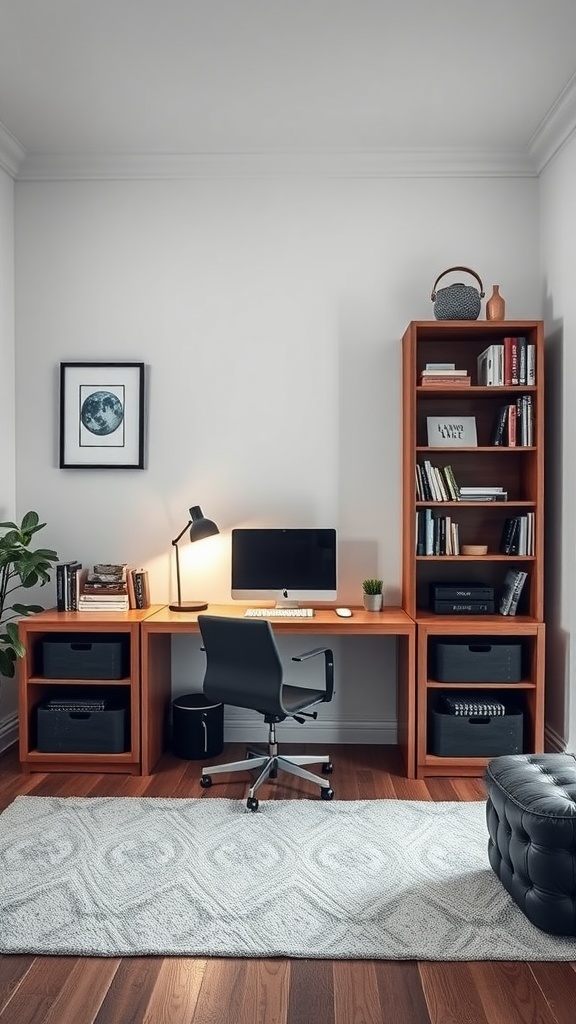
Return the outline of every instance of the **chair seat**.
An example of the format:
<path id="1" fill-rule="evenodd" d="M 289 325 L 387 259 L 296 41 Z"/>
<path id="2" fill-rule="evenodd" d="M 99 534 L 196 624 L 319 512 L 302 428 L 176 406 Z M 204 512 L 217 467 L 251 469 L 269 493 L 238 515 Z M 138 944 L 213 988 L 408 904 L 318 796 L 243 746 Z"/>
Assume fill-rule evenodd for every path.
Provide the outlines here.
<path id="1" fill-rule="evenodd" d="M 324 700 L 325 695 L 324 691 L 285 684 L 282 688 L 282 702 L 286 710 L 289 714 L 300 711 Z"/>

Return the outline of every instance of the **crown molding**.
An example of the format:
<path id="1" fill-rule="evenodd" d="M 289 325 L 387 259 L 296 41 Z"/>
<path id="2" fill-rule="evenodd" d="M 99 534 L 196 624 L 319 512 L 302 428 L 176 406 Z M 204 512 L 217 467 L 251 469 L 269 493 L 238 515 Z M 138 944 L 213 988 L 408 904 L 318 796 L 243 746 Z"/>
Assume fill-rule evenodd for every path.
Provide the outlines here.
<path id="1" fill-rule="evenodd" d="M 398 150 L 352 153 L 290 153 L 138 155 L 27 155 L 20 165 L 17 176 L 18 181 L 98 180 L 225 179 L 333 178 L 360 179 L 402 178 L 535 177 L 537 173 L 527 152 L 520 149 L 504 151 L 436 150 Z"/>
<path id="2" fill-rule="evenodd" d="M 20 167 L 26 156 L 26 152 L 16 138 L 1 122 L 0 125 L 0 167 L 14 178 L 16 178 Z"/>
<path id="3" fill-rule="evenodd" d="M 534 165 L 537 174 L 540 175 L 547 165 L 573 136 L 576 129 L 576 74 L 575 74 L 550 109 L 531 139 L 528 145 L 528 153 Z"/>

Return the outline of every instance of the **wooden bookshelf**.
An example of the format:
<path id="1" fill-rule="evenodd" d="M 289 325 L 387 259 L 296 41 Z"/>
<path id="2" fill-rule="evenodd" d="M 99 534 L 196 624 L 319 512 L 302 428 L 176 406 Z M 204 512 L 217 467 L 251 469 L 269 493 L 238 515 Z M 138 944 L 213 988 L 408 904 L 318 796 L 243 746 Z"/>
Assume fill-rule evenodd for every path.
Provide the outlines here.
<path id="1" fill-rule="evenodd" d="M 502 692 L 511 691 L 522 706 L 524 718 L 523 752 L 535 752 L 543 750 L 544 666 L 544 356 L 542 321 L 509 320 L 505 321 L 412 321 L 403 335 L 403 558 L 403 607 L 418 625 L 416 775 L 481 775 L 489 757 L 440 756 L 432 752 L 429 731 L 430 713 L 440 690 L 451 688 L 434 678 L 432 652 L 436 641 L 460 638 L 480 639 L 487 644 L 514 638 L 522 645 L 523 681 L 494 687 Z M 504 337 L 522 337 L 535 348 L 535 384 L 482 386 L 477 377 L 477 358 L 488 346 L 503 344 Z M 426 460 L 441 468 L 450 465 L 459 486 L 502 486 L 507 495 L 507 501 L 430 501 L 416 495 L 416 464 Z M 433 517 L 448 516 L 458 524 L 460 545 L 488 545 L 486 555 L 417 554 L 416 533 L 418 511 L 431 508 Z M 435 583 L 448 585 L 466 582 L 494 588 L 495 614 L 436 615 L 431 608 L 430 587 Z M 530 394 L 532 413 L 532 444 L 498 445 L 491 443 L 500 408 Z M 451 418 L 475 417 L 478 445 L 429 447 L 426 420 L 430 416 Z M 533 513 L 534 524 L 532 553 L 521 555 L 503 555 L 499 549 L 506 517 Z M 471 377 L 471 385 L 421 386 L 421 373 L 427 363 L 454 363 Z M 528 573 L 516 616 L 502 616 L 497 609 L 507 569 L 520 569 Z M 452 690 L 486 690 L 487 684 L 451 683 Z"/>

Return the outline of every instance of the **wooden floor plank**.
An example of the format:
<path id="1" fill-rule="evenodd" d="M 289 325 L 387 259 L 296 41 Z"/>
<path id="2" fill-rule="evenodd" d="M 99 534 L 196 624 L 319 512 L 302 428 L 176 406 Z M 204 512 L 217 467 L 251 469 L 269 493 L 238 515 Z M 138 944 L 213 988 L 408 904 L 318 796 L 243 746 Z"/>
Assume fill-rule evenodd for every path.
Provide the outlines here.
<path id="1" fill-rule="evenodd" d="M 393 1024 L 432 1024 L 424 995 L 417 964 L 412 961 L 380 961 L 375 964 L 376 974 L 380 999 L 382 1020 L 393 1022 Z"/>
<path id="2" fill-rule="evenodd" d="M 102 1004 L 121 962 L 120 958 L 78 958 L 71 969 L 66 981 L 54 999 L 47 1013 L 42 1019 L 42 1024 L 92 1024 Z"/>
<path id="3" fill-rule="evenodd" d="M 560 962 L 558 963 L 534 963 L 530 965 L 531 971 L 558 1024 L 573 1024 L 576 1020 L 576 983 L 575 964 Z"/>
<path id="4" fill-rule="evenodd" d="M 335 1024 L 334 1011 L 333 967 L 330 961 L 304 960 L 291 961 L 288 1016 L 286 1024 Z"/>
<path id="5" fill-rule="evenodd" d="M 161 966 L 147 1004 L 144 1020 L 150 1024 L 188 1024 L 193 1020 L 196 1006 L 207 963 L 207 959 L 174 957 L 163 959 Z"/>
<path id="6" fill-rule="evenodd" d="M 507 962 L 496 963 L 485 962 L 470 964 L 470 971 L 482 1002 L 489 1024 L 558 1024 L 554 1014 L 539 986 L 534 984 L 534 977 L 527 963 Z M 576 1010 L 572 1019 L 576 1018 Z"/>
<path id="7" fill-rule="evenodd" d="M 426 962 L 419 963 L 419 971 L 424 995 L 428 1008 L 431 1024 L 495 1024 L 491 1017 L 487 1016 L 479 993 L 477 989 L 468 963 Z M 513 1024 L 513 1017 L 507 1023 Z"/>
<path id="8" fill-rule="evenodd" d="M 333 971 L 334 977 L 334 990 L 335 1024 L 381 1024 L 382 1020 L 379 989 L 374 961 L 369 960 L 359 961 L 342 960 L 334 963 Z"/>
<path id="9" fill-rule="evenodd" d="M 0 955 L 0 1014 L 13 997 L 18 988 L 25 978 L 31 967 L 35 958 L 34 956 L 15 955 L 12 956 Z"/>
<path id="10" fill-rule="evenodd" d="M 76 958 L 64 957 L 36 957 L 12 996 L 0 1013 L 0 1024 L 39 1024 L 44 1021 L 52 1005 L 65 985 Z M 80 1022 L 82 1024 L 92 1024 L 89 1020 Z"/>
<path id="11" fill-rule="evenodd" d="M 151 957 L 123 958 L 94 1020 L 94 1024 L 143 1024 L 150 999 L 162 967 L 162 959 Z M 81 1019 L 74 1024 L 88 1024 Z"/>

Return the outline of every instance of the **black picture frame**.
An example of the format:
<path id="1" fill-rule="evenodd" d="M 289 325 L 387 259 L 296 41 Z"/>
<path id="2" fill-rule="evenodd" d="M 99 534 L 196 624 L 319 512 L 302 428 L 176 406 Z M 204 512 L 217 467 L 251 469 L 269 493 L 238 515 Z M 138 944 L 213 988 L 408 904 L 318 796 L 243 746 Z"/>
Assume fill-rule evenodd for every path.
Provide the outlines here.
<path id="1" fill-rule="evenodd" d="M 144 404 L 145 364 L 141 362 L 62 362 L 60 366 L 60 424 L 59 467 L 73 469 L 144 469 Z"/>

